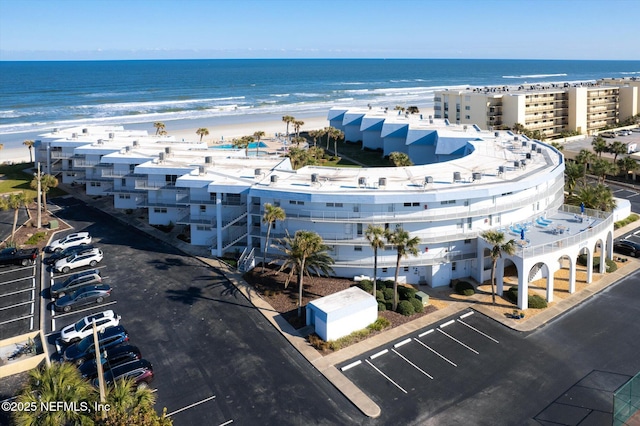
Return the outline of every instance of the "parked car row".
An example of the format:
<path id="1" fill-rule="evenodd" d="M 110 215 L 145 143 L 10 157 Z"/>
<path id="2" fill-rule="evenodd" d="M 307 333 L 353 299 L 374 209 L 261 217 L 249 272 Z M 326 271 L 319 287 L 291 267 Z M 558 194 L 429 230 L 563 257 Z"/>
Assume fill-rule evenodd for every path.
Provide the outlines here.
<path id="1" fill-rule="evenodd" d="M 615 252 L 633 257 L 640 257 L 640 244 L 629 240 L 619 240 L 614 242 L 613 248 Z"/>
<path id="2" fill-rule="evenodd" d="M 95 267 L 103 258 L 103 254 L 101 250 L 91 245 L 92 239 L 88 232 L 79 232 L 70 234 L 60 239 L 55 240 L 46 248 L 46 252 L 54 253 L 44 260 L 44 264 L 51 265 L 54 271 L 66 274 L 73 269 L 86 266 Z"/>
<path id="3" fill-rule="evenodd" d="M 93 327 L 94 321 L 97 329 L 98 348 L 103 369 L 104 382 L 108 385 L 113 383 L 117 380 L 128 378 L 132 379 L 135 385 L 140 388 L 148 387 L 154 376 L 152 364 L 147 360 L 143 359 L 139 348 L 129 344 L 129 335 L 126 329 L 120 325 L 121 317 L 111 310 L 87 316 L 73 324 L 68 325 L 62 329 L 60 339 L 61 343 L 69 345 L 63 349 L 62 357 L 64 361 L 75 363 L 83 377 L 91 381 L 97 388 L 98 384 L 98 370 L 96 360 L 96 347 L 93 334 Z"/>

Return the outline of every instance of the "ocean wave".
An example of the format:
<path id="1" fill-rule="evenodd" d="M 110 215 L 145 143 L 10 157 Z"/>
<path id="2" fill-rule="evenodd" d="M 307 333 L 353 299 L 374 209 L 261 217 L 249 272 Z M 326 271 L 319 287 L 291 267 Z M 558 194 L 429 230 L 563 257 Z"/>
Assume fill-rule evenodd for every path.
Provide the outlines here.
<path id="1" fill-rule="evenodd" d="M 620 72 L 620 74 L 625 75 L 633 75 L 640 74 L 640 71 L 635 71 L 633 72 Z"/>
<path id="2" fill-rule="evenodd" d="M 277 97 L 288 97 L 292 94 L 286 93 L 282 94 L 271 94 L 268 96 Z"/>
<path id="3" fill-rule="evenodd" d="M 119 97 L 137 95 L 145 95 L 149 93 L 148 91 L 132 91 L 128 92 L 105 92 L 89 93 L 80 96 L 87 98 L 96 98 L 115 97 Z"/>
<path id="4" fill-rule="evenodd" d="M 510 76 L 512 75 L 502 76 L 502 78 L 507 79 L 514 79 L 535 78 L 539 78 L 558 77 L 567 76 L 567 74 L 565 73 L 559 73 L 555 74 L 540 74 L 522 75 Z"/>

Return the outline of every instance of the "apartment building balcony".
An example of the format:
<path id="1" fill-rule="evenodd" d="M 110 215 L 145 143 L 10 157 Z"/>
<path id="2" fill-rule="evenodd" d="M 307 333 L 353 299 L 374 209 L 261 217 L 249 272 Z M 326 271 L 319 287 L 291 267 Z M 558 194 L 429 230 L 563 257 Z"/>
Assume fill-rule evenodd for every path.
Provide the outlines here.
<path id="1" fill-rule="evenodd" d="M 74 167 L 83 168 L 91 168 L 96 167 L 100 164 L 101 164 L 99 160 L 88 160 L 84 158 L 73 157 L 73 165 Z"/>
<path id="2" fill-rule="evenodd" d="M 155 190 L 165 190 L 186 191 L 188 188 L 180 187 L 176 186 L 176 184 L 171 182 L 161 182 L 149 181 L 146 179 L 135 179 L 135 189 Z"/>
<path id="3" fill-rule="evenodd" d="M 209 225 L 215 227 L 217 223 L 217 216 L 209 214 L 208 215 L 202 214 L 197 214 L 193 215 L 189 214 L 184 216 L 176 221 L 177 224 L 192 225 Z"/>
<path id="4" fill-rule="evenodd" d="M 66 152 L 54 150 L 50 150 L 50 156 L 52 160 L 70 159 L 74 156 L 73 152 Z"/>
<path id="5" fill-rule="evenodd" d="M 476 258 L 476 253 L 465 253 L 461 251 L 456 251 L 446 252 L 442 250 L 432 253 L 421 253 L 417 256 L 412 256 L 402 260 L 402 267 L 421 266 L 428 266 L 465 260 Z M 358 259 L 336 259 L 333 267 L 343 268 L 350 267 L 357 267 L 361 268 L 372 267 L 373 263 L 373 257 L 370 257 Z M 393 257 L 379 255 L 378 262 L 379 274 L 382 268 L 395 268 L 396 262 Z"/>

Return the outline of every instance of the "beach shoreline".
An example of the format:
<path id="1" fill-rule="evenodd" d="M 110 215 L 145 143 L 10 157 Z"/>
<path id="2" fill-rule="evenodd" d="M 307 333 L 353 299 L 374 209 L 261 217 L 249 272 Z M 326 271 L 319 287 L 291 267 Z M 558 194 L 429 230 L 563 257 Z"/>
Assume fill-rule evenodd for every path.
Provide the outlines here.
<path id="1" fill-rule="evenodd" d="M 232 116 L 192 119 L 183 119 L 164 121 L 166 134 L 175 137 L 177 141 L 200 141 L 200 136 L 195 132 L 200 128 L 207 128 L 210 133 L 202 138 L 202 142 L 212 145 L 229 142 L 236 138 L 253 135 L 256 131 L 262 131 L 266 134 L 261 139 L 272 139 L 278 134 L 285 134 L 287 130 L 287 124 L 281 120 L 284 115 L 289 115 L 304 123 L 299 130 L 305 132 L 324 128 L 330 125 L 327 118 L 328 110 L 323 113 L 319 111 L 311 113 L 307 112 L 299 114 L 291 113 L 286 113 L 282 115 L 270 114 L 251 114 Z M 22 144 L 26 140 L 37 140 L 44 131 L 31 132 L 10 133 L 0 135 L 0 142 L 5 146 L 0 152 L 0 164 L 7 163 L 27 163 L 30 159 L 28 148 Z M 123 125 L 125 130 L 145 130 L 151 135 L 155 134 L 154 122 L 143 122 Z M 433 114 L 433 108 L 428 106 L 419 106 L 421 114 L 427 116 Z M 294 134 L 293 125 L 289 124 L 289 134 Z"/>

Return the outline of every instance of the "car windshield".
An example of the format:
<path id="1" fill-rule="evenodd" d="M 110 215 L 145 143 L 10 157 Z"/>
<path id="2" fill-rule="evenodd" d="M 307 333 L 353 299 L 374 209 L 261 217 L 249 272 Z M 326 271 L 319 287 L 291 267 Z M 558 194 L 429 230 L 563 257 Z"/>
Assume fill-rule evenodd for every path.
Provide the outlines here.
<path id="1" fill-rule="evenodd" d="M 76 332 L 80 332 L 86 325 L 87 323 L 84 318 L 83 318 L 75 324 L 74 328 Z"/>

